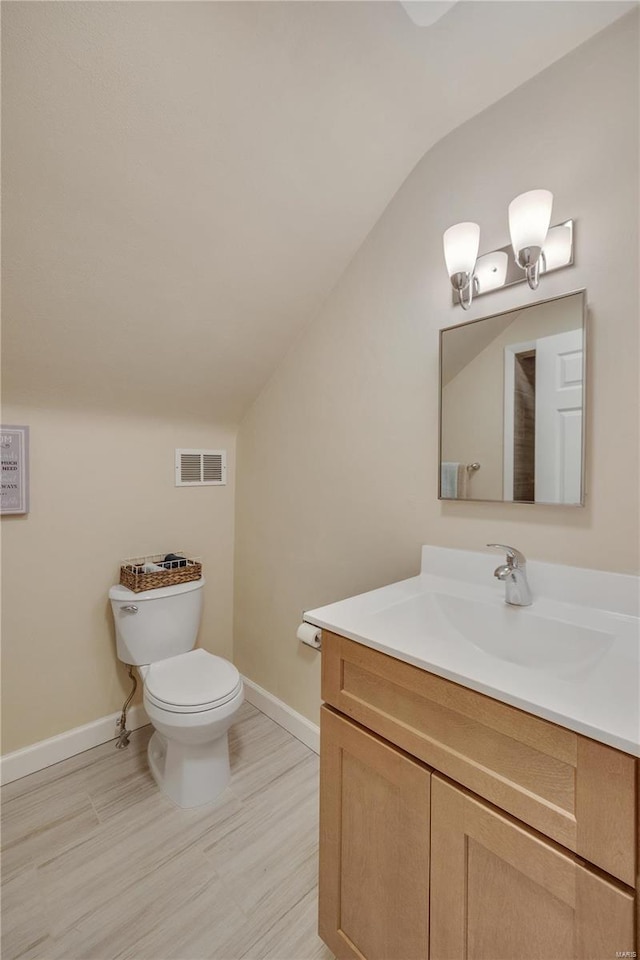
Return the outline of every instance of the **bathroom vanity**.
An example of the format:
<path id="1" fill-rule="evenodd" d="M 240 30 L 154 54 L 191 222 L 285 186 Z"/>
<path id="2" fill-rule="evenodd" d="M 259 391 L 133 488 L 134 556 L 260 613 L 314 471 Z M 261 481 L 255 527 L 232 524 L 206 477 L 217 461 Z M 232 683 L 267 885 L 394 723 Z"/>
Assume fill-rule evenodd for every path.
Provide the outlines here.
<path id="1" fill-rule="evenodd" d="M 425 547 L 422 576 L 305 614 L 323 630 L 321 753 L 320 935 L 337 957 L 376 960 L 571 958 L 579 960 L 636 956 L 638 868 L 638 623 L 633 578 L 602 573 L 595 589 L 594 573 L 531 563 L 534 606 L 523 610 L 505 609 L 499 585 L 481 585 L 484 565 L 490 578 L 494 559 L 487 555 Z M 509 639 L 522 646 L 509 660 L 499 637 L 501 621 L 508 623 Z M 555 659 L 540 635 L 540 663 L 535 662 L 535 635 L 543 629 L 556 645 Z M 476 637 L 470 637 L 475 617 L 456 619 L 458 599 L 475 614 Z M 497 646 L 481 634 L 485 613 Z M 577 602 L 591 591 L 590 607 Z M 565 599 L 553 599 L 556 587 Z"/>

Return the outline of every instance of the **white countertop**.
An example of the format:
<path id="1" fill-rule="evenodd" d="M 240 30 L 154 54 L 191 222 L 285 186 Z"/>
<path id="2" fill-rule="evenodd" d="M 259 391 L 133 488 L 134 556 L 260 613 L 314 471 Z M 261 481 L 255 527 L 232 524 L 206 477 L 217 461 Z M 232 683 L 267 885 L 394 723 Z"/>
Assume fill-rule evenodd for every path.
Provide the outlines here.
<path id="1" fill-rule="evenodd" d="M 512 607 L 504 604 L 504 585 L 492 578 L 493 570 L 501 561 L 500 555 L 424 547 L 421 575 L 304 613 L 304 620 L 621 750 L 640 757 L 640 639 L 638 609 L 638 577 L 532 562 L 527 567 L 534 603 L 527 607 Z"/>

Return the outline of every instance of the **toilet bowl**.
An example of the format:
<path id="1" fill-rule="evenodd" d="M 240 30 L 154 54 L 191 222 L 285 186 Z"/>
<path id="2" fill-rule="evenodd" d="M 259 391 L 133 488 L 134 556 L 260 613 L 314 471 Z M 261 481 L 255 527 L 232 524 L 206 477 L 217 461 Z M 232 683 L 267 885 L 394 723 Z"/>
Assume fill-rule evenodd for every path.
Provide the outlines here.
<path id="1" fill-rule="evenodd" d="M 208 803 L 222 792 L 230 779 L 230 770 L 227 732 L 244 698 L 242 681 L 236 668 L 228 662 L 201 649 L 197 649 L 140 669 L 144 682 L 144 707 L 155 730 L 148 747 L 148 758 L 151 771 L 161 791 L 181 807 L 193 807 Z"/>
<path id="2" fill-rule="evenodd" d="M 194 807 L 213 802 L 224 789 L 230 778 L 228 731 L 244 698 L 242 678 L 233 664 L 202 649 L 193 649 L 200 617 L 202 580 L 137 594 L 120 585 L 111 588 L 109 595 L 115 620 L 118 657 L 125 662 L 136 665 L 143 683 L 143 705 L 154 728 L 148 749 L 149 768 L 160 790 L 180 807 Z"/>

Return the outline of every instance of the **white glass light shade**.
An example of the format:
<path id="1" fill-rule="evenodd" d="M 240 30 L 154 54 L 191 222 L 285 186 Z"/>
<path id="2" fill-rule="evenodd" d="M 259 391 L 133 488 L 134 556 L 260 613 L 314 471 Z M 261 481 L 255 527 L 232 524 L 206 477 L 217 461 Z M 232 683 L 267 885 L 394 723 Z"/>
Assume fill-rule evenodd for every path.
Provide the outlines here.
<path id="1" fill-rule="evenodd" d="M 475 275 L 478 286 L 478 293 L 485 293 L 504 286 L 506 278 L 508 263 L 508 256 L 506 252 L 499 250 L 482 256 L 477 260 L 475 268 Z"/>
<path id="2" fill-rule="evenodd" d="M 549 231 L 543 247 L 543 252 L 544 256 L 541 265 L 541 272 L 546 272 L 566 265 L 571 262 L 572 248 L 572 233 L 571 226 L 563 224 L 554 227 Z"/>
<path id="3" fill-rule="evenodd" d="M 461 222 L 450 227 L 446 230 L 443 236 L 444 254 L 449 278 L 458 273 L 472 273 L 476 262 L 479 246 L 480 226 L 475 222 Z"/>
<path id="4" fill-rule="evenodd" d="M 511 240 L 515 256 L 518 257 L 519 252 L 528 247 L 542 247 L 544 243 L 549 227 L 553 200 L 553 195 L 550 191 L 540 189 L 526 192 L 515 198 L 509 205 L 509 225 Z"/>

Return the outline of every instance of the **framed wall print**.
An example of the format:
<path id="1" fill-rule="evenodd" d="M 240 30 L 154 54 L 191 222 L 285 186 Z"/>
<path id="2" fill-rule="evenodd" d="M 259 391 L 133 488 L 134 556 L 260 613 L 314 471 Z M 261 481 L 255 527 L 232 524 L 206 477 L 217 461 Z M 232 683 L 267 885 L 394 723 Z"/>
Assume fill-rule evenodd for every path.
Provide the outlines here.
<path id="1" fill-rule="evenodd" d="M 28 450 L 29 428 L 25 426 L 17 426 L 1 425 L 0 430 L 0 461 L 1 471 L 0 514 L 24 514 L 28 512 L 29 487 L 28 464 Z"/>

